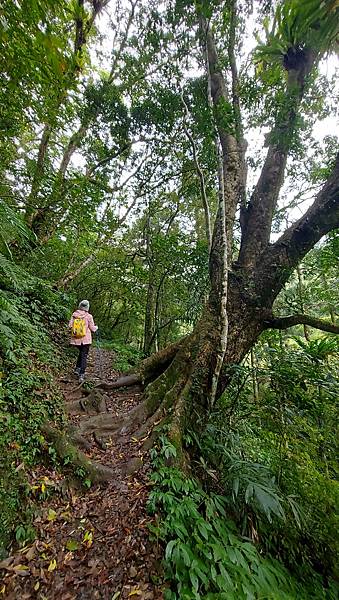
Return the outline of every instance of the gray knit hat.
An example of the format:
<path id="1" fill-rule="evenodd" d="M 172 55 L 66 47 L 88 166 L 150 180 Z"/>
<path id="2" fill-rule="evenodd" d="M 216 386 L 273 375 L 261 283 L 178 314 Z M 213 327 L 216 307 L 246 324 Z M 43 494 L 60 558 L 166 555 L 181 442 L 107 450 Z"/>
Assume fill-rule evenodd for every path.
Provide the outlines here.
<path id="1" fill-rule="evenodd" d="M 79 304 L 78 308 L 81 310 L 89 311 L 89 307 L 90 305 L 88 300 L 82 300 Z"/>

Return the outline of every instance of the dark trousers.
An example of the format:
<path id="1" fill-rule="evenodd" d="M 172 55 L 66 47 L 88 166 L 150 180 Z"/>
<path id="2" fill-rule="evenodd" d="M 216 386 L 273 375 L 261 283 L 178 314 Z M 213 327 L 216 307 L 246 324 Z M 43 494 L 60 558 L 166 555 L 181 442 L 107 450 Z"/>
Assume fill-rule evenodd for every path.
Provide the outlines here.
<path id="1" fill-rule="evenodd" d="M 78 346 L 77 346 L 79 350 L 79 353 L 76 365 L 76 367 L 80 369 L 80 374 L 84 374 L 86 369 L 88 352 L 89 352 L 90 344 L 82 344 Z"/>

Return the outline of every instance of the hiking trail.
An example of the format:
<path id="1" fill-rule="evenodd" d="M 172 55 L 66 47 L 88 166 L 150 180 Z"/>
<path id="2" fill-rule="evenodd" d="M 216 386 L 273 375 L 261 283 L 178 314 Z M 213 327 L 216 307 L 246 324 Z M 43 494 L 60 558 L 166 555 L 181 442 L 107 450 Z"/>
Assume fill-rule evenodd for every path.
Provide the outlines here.
<path id="1" fill-rule="evenodd" d="M 34 520 L 36 535 L 34 543 L 18 550 L 0 563 L 2 581 L 0 585 L 4 598 L 11 600 L 27 600 L 33 598 L 39 600 L 123 600 L 133 598 L 140 600 L 162 600 L 163 596 L 160 586 L 159 567 L 162 550 L 148 539 L 148 525 L 153 521 L 146 511 L 146 504 L 151 485 L 149 479 L 150 465 L 148 453 L 142 454 L 140 441 L 127 434 L 115 439 L 96 440 L 93 434 L 87 434 L 85 454 L 91 459 L 107 466 L 115 472 L 110 481 L 92 487 L 87 491 L 75 481 L 67 479 L 51 468 L 39 466 L 29 473 L 31 492 L 39 500 L 37 514 Z M 107 412 L 122 418 L 141 401 L 142 391 L 138 385 L 128 388 L 106 392 L 104 396 Z M 97 383 L 103 373 L 105 381 L 116 379 L 119 374 L 112 369 L 114 355 L 112 351 L 93 348 L 89 358 L 86 376 L 88 381 Z M 58 382 L 66 402 L 85 399 L 85 390 L 77 385 L 76 377 L 68 374 Z M 126 465 L 133 459 L 142 460 L 142 467 L 131 475 L 126 474 Z M 68 419 L 77 427 L 82 420 L 89 419 L 88 415 L 73 414 Z"/>

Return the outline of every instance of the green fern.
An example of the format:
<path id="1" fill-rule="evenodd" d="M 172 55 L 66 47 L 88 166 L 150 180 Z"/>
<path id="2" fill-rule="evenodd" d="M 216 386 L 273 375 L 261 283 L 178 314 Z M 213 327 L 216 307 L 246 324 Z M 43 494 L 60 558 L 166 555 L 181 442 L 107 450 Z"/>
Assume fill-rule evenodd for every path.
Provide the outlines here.
<path id="1" fill-rule="evenodd" d="M 304 350 L 306 355 L 312 359 L 318 361 L 325 360 L 328 356 L 333 355 L 337 353 L 339 349 L 339 344 L 337 338 L 333 337 L 329 338 L 325 337 L 320 339 L 311 340 L 305 343 L 302 339 L 295 337 L 296 343 Z"/>
<path id="2" fill-rule="evenodd" d="M 5 256 L 4 254 L 0 253 L 0 282 L 2 286 L 8 289 L 12 289 L 18 291 L 25 291 L 34 284 L 34 282 L 37 280 L 21 267 L 16 264 L 12 259 Z"/>
<path id="3" fill-rule="evenodd" d="M 11 208 L 4 200 L 0 198 L 0 220 L 1 224 L 0 237 L 0 253 L 4 254 L 12 258 L 12 252 L 10 246 L 11 243 L 16 242 L 26 242 L 33 237 L 33 235 L 23 221 L 18 213 Z"/>
<path id="4" fill-rule="evenodd" d="M 309 48 L 321 54 L 334 48 L 338 42 L 339 26 L 339 6 L 335 0 L 289 0 L 280 3 L 276 10 L 275 17 L 271 31 L 268 30 L 268 23 L 263 23 L 266 35 L 266 42 L 259 42 L 256 51 L 256 62 L 282 62 L 289 49 L 298 49 Z"/>

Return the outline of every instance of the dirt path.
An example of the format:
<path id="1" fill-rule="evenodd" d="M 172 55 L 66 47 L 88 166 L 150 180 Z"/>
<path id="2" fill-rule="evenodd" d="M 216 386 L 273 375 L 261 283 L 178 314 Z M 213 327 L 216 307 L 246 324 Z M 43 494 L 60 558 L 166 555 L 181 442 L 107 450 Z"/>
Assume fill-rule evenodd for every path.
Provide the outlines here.
<path id="1" fill-rule="evenodd" d="M 152 519 L 146 514 L 146 502 L 150 487 L 148 476 L 150 468 L 147 455 L 140 456 L 139 443 L 129 436 L 114 442 L 107 440 L 107 450 L 100 449 L 90 434 L 87 438 L 91 448 L 85 453 L 90 457 L 114 469 L 115 476 L 111 482 L 91 488 L 86 492 L 78 487 L 66 485 L 60 475 L 50 469 L 40 468 L 30 474 L 31 492 L 44 501 L 39 503 L 39 511 L 34 521 L 37 534 L 36 540 L 33 544 L 15 553 L 0 564 L 5 569 L 1 571 L 0 597 L 18 600 L 34 598 L 38 600 L 90 600 L 95 599 L 120 600 L 134 598 L 141 600 L 161 600 L 163 596 L 159 584 L 158 565 L 161 559 L 160 549 L 148 540 L 148 525 Z M 141 390 L 136 387 L 112 392 L 105 397 L 108 412 L 121 416 L 140 401 Z M 109 351 L 102 351 L 100 362 L 93 349 L 89 361 L 87 378 L 92 381 L 99 379 L 101 370 L 105 379 L 115 378 L 118 374 L 112 370 L 113 354 Z M 124 475 L 124 467 L 130 459 L 138 456 L 142 457 L 143 465 L 136 475 L 130 476 Z M 62 391 L 68 396 L 71 389 L 76 388 L 76 379 L 69 376 L 69 381 L 60 383 Z M 81 389 L 72 394 L 78 399 L 82 393 Z M 86 417 L 74 416 L 74 422 Z"/>

